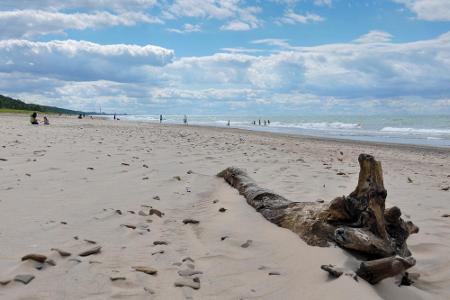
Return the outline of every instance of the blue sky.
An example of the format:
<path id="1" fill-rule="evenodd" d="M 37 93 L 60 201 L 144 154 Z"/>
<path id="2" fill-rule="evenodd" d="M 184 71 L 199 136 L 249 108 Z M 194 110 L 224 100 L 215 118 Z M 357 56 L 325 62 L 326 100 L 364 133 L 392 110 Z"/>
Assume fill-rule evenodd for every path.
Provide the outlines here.
<path id="1" fill-rule="evenodd" d="M 0 93 L 32 102 L 92 111 L 101 105 L 105 111 L 137 113 L 242 114 L 254 113 L 277 114 L 441 113 L 450 114 L 450 0 L 388 0 L 382 1 L 342 0 L 135 0 L 0 0 Z"/>

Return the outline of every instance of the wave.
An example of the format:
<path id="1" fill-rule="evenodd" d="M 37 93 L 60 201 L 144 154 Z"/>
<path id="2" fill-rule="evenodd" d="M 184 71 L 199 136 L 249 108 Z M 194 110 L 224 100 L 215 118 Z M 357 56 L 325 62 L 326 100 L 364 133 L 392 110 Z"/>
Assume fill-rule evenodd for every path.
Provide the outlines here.
<path id="1" fill-rule="evenodd" d="M 383 132 L 397 133 L 408 134 L 435 134 L 439 135 L 441 134 L 446 135 L 450 135 L 450 129 L 425 129 L 417 128 L 397 127 L 385 127 L 380 130 Z"/>
<path id="2" fill-rule="evenodd" d="M 269 125 L 277 127 L 287 127 L 291 128 L 310 129 L 318 130 L 343 129 L 360 129 L 362 128 L 361 124 L 354 123 L 332 122 L 319 122 L 297 123 L 289 123 L 277 122 L 273 122 Z"/>

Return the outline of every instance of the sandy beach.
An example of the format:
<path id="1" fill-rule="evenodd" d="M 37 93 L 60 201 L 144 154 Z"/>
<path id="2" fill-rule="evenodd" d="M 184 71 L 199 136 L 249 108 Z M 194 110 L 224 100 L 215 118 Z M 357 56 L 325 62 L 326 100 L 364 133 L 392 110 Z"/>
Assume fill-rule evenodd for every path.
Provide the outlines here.
<path id="1" fill-rule="evenodd" d="M 51 117 L 51 126 L 31 126 L 27 115 L 0 115 L 0 299 L 388 299 L 450 299 L 450 217 L 442 217 L 450 212 L 450 150 L 437 148 L 338 141 L 219 128 L 169 125 L 69 117 Z M 412 286 L 399 286 L 395 278 L 387 279 L 374 286 L 346 275 L 332 281 L 319 267 L 325 263 L 354 268 L 358 261 L 339 247 L 322 248 L 309 246 L 294 233 L 271 224 L 245 202 L 244 198 L 215 174 L 230 166 L 245 168 L 256 182 L 294 201 L 330 201 L 338 196 L 349 194 L 356 186 L 359 169 L 357 158 L 360 153 L 373 154 L 383 165 L 385 186 L 388 192 L 386 206 L 399 205 L 406 220 L 413 220 L 421 232 L 408 238 L 408 245 L 418 263 L 409 271 L 421 274 Z M 29 252 L 42 254 L 54 261 L 54 266 L 20 259 Z M 18 275 L 33 275 L 34 279 L 27 284 L 12 280 Z M 82 257 L 79 253 L 99 246 L 100 253 Z M 138 271 L 134 267 L 154 268 L 157 273 L 153 275 Z M 183 224 L 183 219 L 197 219 L 199 224 Z M 63 257 L 52 247 L 69 252 L 71 256 Z M 198 289 L 174 285 L 189 284 Z M 148 215 L 152 207 L 157 213 Z M 196 276 L 199 282 L 191 280 Z"/>

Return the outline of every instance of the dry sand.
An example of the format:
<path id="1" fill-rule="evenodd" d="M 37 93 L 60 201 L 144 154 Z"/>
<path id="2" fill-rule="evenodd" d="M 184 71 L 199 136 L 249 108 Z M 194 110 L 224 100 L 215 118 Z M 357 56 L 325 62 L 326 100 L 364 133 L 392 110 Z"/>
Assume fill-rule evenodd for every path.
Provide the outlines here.
<path id="1" fill-rule="evenodd" d="M 239 130 L 175 126 L 117 121 L 52 117 L 52 126 L 31 126 L 26 116 L 0 115 L 0 281 L 14 278 L 17 274 L 31 274 L 36 277 L 27 285 L 13 281 L 0 287 L 0 299 L 348 299 L 450 299 L 450 218 L 440 217 L 450 213 L 450 192 L 440 189 L 450 185 L 450 150 L 335 141 L 250 132 Z M 296 201 L 332 200 L 336 196 L 347 194 L 356 186 L 358 172 L 357 155 L 362 152 L 372 154 L 383 163 L 386 187 L 388 191 L 387 206 L 396 205 L 402 209 L 405 218 L 413 220 L 420 228 L 420 233 L 409 238 L 409 245 L 418 264 L 410 271 L 420 273 L 421 277 L 410 287 L 398 287 L 392 278 L 373 287 L 362 280 L 357 282 L 347 275 L 332 281 L 319 265 L 328 263 L 354 268 L 356 261 L 340 248 L 308 247 L 296 234 L 267 222 L 221 179 L 215 177 L 216 173 L 231 165 L 246 168 L 258 183 Z M 179 270 L 199 270 L 200 289 L 174 286 L 181 278 Z M 35 269 L 37 263 L 30 261 L 21 262 L 21 257 L 30 253 L 44 254 L 55 261 L 55 266 L 45 265 L 42 270 Z M 150 275 L 133 270 L 133 266 L 155 267 L 157 275 Z M 98 245 L 102 247 L 99 254 L 81 257 L 77 254 Z M 155 215 L 147 216 L 151 205 L 165 214 L 161 217 Z M 62 257 L 50 248 L 59 248 L 73 254 L 68 257 Z M 195 218 L 200 224 L 183 224 L 182 219 Z M 253 240 L 249 248 L 240 247 L 248 240 Z M 154 241 L 166 241 L 168 245 L 154 245 Z M 349 175 L 337 176 L 339 170 Z M 217 210 L 222 207 L 228 209 L 222 213 Z M 111 277 L 126 278 L 112 281 Z M 270 276 L 269 271 L 281 274 Z M 124 225 L 135 225 L 135 230 Z M 96 241 L 95 245 L 84 240 Z"/>

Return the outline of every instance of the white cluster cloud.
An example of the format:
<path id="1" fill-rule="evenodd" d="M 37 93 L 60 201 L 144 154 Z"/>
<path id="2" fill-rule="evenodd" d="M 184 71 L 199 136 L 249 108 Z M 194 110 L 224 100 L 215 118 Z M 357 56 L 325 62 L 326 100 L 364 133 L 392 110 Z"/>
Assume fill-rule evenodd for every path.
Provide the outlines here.
<path id="1" fill-rule="evenodd" d="M 390 34 L 386 32 L 377 30 L 373 30 L 368 33 L 362 36 L 355 40 L 355 42 L 362 43 L 380 43 L 387 42 L 391 41 L 391 40 L 393 36 Z"/>
<path id="2" fill-rule="evenodd" d="M 148 68 L 154 66 L 162 66 L 170 62 L 174 55 L 174 51 L 151 45 L 143 46 L 119 44 L 113 45 L 101 45 L 91 42 L 68 40 L 63 41 L 35 42 L 24 40 L 2 40 L 0 44 L 0 72 L 7 73 L 22 73 L 61 79 L 78 81 L 85 80 L 98 80 L 102 79 L 126 82 L 144 81 L 152 75 Z"/>
<path id="3" fill-rule="evenodd" d="M 324 18 L 316 14 L 311 13 L 307 13 L 303 15 L 295 12 L 291 9 L 289 9 L 285 11 L 284 15 L 279 21 L 279 23 L 290 24 L 299 24 L 297 23 L 306 24 L 316 22 L 320 22 L 325 20 Z"/>
<path id="4" fill-rule="evenodd" d="M 187 23 L 183 25 L 182 29 L 171 28 L 167 29 L 167 31 L 181 34 L 193 32 L 200 32 L 201 30 L 201 25 L 199 24 L 193 24 Z"/>
<path id="5" fill-rule="evenodd" d="M 418 19 L 422 20 L 431 21 L 450 21 L 450 0 L 392 0 L 398 3 L 403 4 L 410 10 L 416 14 Z"/>
<path id="6" fill-rule="evenodd" d="M 69 14 L 63 13 L 38 10 L 17 10 L 15 11 L 0 11 L 0 38 L 29 38 L 37 35 L 56 34 L 61 34 L 68 29 L 74 29 L 83 30 L 89 28 L 96 28 L 123 25 L 121 26 L 133 26 L 137 23 L 161 23 L 161 20 L 138 12 L 126 12 L 116 15 L 106 12 L 97 12 L 92 14 L 80 13 L 73 13 Z"/>

